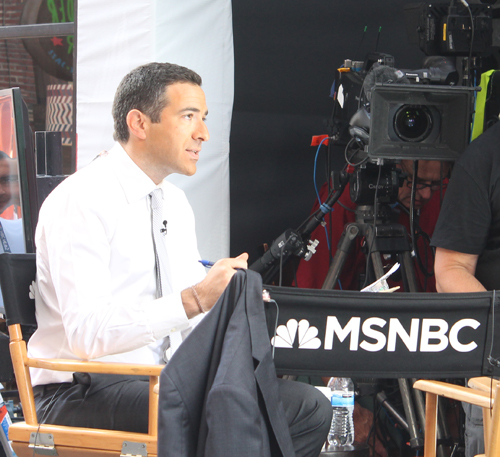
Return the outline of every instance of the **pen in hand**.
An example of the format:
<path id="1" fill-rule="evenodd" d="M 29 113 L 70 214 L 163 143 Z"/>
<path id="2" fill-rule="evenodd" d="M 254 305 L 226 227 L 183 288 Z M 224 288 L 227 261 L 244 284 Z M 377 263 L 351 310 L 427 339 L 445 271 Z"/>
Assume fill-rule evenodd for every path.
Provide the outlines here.
<path id="1" fill-rule="evenodd" d="M 208 268 L 212 267 L 214 264 L 215 263 L 207 260 L 199 260 L 200 263 L 204 266 Z"/>
<path id="2" fill-rule="evenodd" d="M 198 260 L 198 262 L 202 264 L 204 267 L 209 268 L 210 268 L 215 265 L 215 262 L 214 262 L 207 260 Z M 235 268 L 236 270 L 240 270 L 242 268 Z"/>

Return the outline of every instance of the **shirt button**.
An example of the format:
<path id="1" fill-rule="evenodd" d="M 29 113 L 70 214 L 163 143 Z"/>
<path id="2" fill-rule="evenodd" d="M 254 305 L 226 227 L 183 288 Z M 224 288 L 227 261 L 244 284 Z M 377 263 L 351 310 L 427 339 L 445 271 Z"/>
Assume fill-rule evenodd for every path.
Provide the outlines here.
<path id="1" fill-rule="evenodd" d="M 178 331 L 177 330 L 175 327 L 171 329 L 171 333 Z"/>

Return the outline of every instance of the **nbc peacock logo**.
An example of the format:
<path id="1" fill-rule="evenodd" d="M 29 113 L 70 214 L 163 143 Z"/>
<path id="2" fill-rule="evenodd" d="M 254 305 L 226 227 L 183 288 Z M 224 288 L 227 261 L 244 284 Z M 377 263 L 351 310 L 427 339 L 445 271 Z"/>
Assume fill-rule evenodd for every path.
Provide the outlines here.
<path id="1" fill-rule="evenodd" d="M 298 336 L 298 349 L 318 349 L 321 345 L 321 340 L 317 337 L 318 333 L 318 329 L 310 324 L 306 319 L 303 319 L 298 322 L 296 319 L 290 319 L 286 324 L 278 326 L 276 330 L 276 336 L 271 339 L 271 343 L 274 347 L 281 348 L 292 348 L 294 345 L 296 337 Z"/>

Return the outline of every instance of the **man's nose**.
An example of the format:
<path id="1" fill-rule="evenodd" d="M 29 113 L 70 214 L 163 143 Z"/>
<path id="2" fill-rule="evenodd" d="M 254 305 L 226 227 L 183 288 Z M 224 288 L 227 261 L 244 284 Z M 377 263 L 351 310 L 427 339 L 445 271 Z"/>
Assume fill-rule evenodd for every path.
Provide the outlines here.
<path id="1" fill-rule="evenodd" d="M 432 195 L 432 191 L 430 187 L 425 187 L 423 188 L 418 190 L 419 193 L 423 199 L 430 199 Z"/>
<path id="2" fill-rule="evenodd" d="M 208 141 L 210 137 L 207 125 L 206 126 L 205 122 L 201 121 L 193 136 L 195 140 Z"/>

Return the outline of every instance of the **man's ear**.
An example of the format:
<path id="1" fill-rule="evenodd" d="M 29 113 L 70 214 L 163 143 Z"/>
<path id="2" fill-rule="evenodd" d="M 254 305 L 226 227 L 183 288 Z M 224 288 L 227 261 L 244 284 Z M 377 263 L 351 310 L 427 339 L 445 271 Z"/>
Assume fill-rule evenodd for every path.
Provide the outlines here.
<path id="1" fill-rule="evenodd" d="M 142 140 L 146 139 L 146 124 L 148 120 L 146 115 L 137 109 L 132 109 L 134 110 L 129 111 L 127 115 L 126 120 L 130 135 L 132 135 Z"/>

